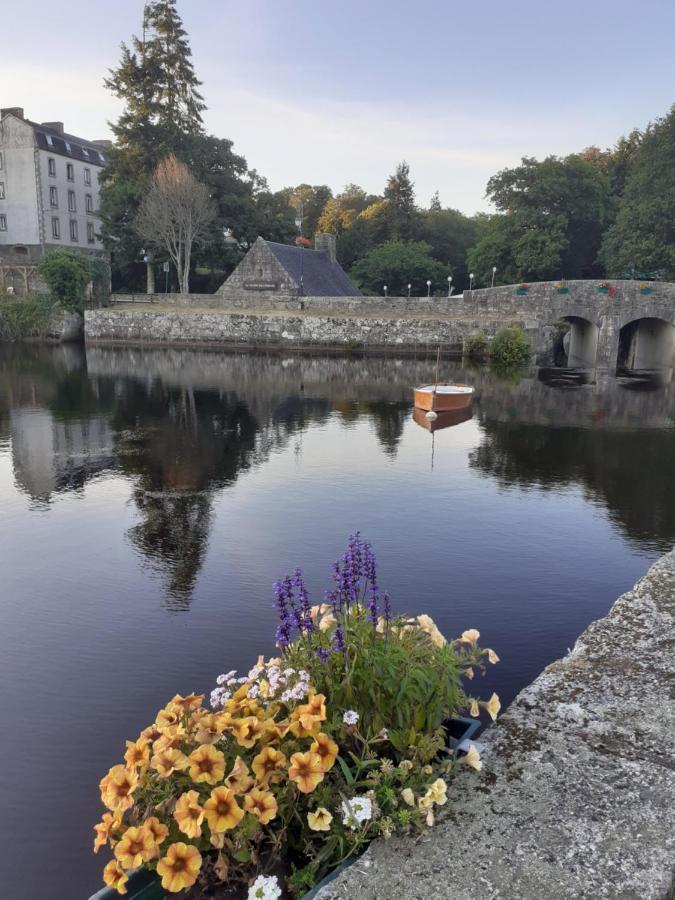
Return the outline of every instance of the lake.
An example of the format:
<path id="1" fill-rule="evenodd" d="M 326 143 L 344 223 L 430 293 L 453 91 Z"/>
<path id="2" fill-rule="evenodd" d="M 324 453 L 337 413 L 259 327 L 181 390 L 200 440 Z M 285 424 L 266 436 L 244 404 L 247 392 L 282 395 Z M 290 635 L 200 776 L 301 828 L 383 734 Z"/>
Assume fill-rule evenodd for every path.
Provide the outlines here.
<path id="1" fill-rule="evenodd" d="M 675 394 L 671 386 L 625 380 L 598 371 L 595 382 L 570 384 L 534 370 L 508 377 L 444 362 L 441 375 L 476 385 L 473 417 L 433 433 L 412 418 L 412 387 L 433 377 L 434 361 L 252 355 L 171 349 L 47 347 L 0 347 L 0 625 L 2 842 L 0 892 L 8 900 L 78 900 L 99 889 L 104 859 L 91 855 L 92 825 L 101 818 L 98 781 L 123 755 L 125 738 L 135 737 L 175 692 L 209 691 L 220 672 L 249 668 L 259 653 L 272 654 L 275 623 L 271 584 L 300 565 L 317 603 L 330 583 L 330 566 L 357 528 L 373 544 L 395 611 L 428 612 L 448 637 L 474 626 L 502 659 L 480 686 L 483 697 L 496 690 L 506 704 L 645 572 L 650 562 L 675 542 Z"/>

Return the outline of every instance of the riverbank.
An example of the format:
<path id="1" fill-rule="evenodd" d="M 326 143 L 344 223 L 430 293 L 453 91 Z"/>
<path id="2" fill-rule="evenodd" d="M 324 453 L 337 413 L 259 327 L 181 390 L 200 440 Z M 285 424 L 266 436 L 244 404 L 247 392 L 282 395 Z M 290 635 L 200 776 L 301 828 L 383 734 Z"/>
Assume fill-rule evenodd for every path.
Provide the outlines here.
<path id="1" fill-rule="evenodd" d="M 425 840 L 377 841 L 357 863 L 319 894 L 320 900 L 382 900 L 389 897 L 399 900 L 493 900 L 570 900 L 580 898 L 660 900 L 673 897 L 675 856 L 675 699 L 669 691 L 675 670 L 675 554 L 674 550 L 655 563 L 644 578 L 617 600 L 607 616 L 590 625 L 567 656 L 551 665 L 517 697 L 503 717 L 480 738 L 485 747 L 482 772 L 463 775 L 451 785 L 444 819 Z"/>

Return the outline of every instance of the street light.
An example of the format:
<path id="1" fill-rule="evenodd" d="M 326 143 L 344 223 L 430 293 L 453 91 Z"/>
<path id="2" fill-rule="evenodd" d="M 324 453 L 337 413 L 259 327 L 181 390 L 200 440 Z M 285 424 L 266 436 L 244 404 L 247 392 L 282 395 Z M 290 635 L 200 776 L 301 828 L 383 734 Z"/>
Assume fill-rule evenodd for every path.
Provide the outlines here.
<path id="1" fill-rule="evenodd" d="M 452 297 L 451 296 L 452 290 L 452 285 L 453 277 L 449 275 L 447 279 L 448 283 L 448 298 Z"/>
<path id="2" fill-rule="evenodd" d="M 407 289 L 407 295 L 409 299 L 411 295 L 411 289 L 412 285 L 409 283 L 408 282 Z"/>
<path id="3" fill-rule="evenodd" d="M 492 278 L 491 287 L 494 287 L 495 275 L 498 267 L 494 266 L 492 268 Z"/>
<path id="4" fill-rule="evenodd" d="M 427 283 L 427 297 L 430 297 L 430 293 L 432 282 L 431 280 L 427 280 L 426 285 Z"/>
<path id="5" fill-rule="evenodd" d="M 298 206 L 295 220 L 295 224 L 298 230 L 300 239 L 302 238 L 303 212 L 303 205 L 301 200 Z M 300 296 L 304 296 L 304 247 L 301 241 L 300 243 L 301 253 L 301 264 L 300 285 L 299 290 Z"/>
<path id="6" fill-rule="evenodd" d="M 384 296 L 387 297 L 388 295 L 388 287 L 385 283 L 385 285 L 383 285 L 384 292 Z"/>
<path id="7" fill-rule="evenodd" d="M 474 277 L 474 273 L 470 273 L 469 275 L 470 283 L 470 290 L 472 290 L 473 283 Z"/>

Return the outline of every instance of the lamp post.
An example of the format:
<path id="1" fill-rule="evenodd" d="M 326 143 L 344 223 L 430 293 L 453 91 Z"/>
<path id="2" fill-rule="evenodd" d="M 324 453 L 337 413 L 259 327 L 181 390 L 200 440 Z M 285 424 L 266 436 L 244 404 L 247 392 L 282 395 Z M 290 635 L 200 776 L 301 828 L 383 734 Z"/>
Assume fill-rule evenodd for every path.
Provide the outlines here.
<path id="1" fill-rule="evenodd" d="M 388 295 L 388 287 L 386 284 L 384 285 L 383 286 L 384 293 L 385 299 Z"/>
<path id="2" fill-rule="evenodd" d="M 299 237 L 302 238 L 303 212 L 303 207 L 302 202 L 300 200 L 295 220 L 295 224 L 298 229 Z M 304 296 L 304 247 L 301 241 L 300 243 L 301 255 L 301 263 L 300 286 L 299 288 L 300 296 Z"/>
<path id="3" fill-rule="evenodd" d="M 427 283 L 427 297 L 430 297 L 430 293 L 432 282 L 431 280 L 427 280 L 426 285 Z"/>
<path id="4" fill-rule="evenodd" d="M 470 283 L 470 290 L 474 289 L 473 288 L 474 273 L 470 273 L 469 275 Z"/>
<path id="5" fill-rule="evenodd" d="M 143 247 L 140 252 L 143 260 L 146 266 L 146 293 L 150 294 L 154 294 L 155 290 L 154 270 L 152 266 L 152 257 Z"/>
<path id="6" fill-rule="evenodd" d="M 497 267 L 493 265 L 492 270 L 492 276 L 491 287 L 494 287 L 495 275 L 496 275 Z"/>
<path id="7" fill-rule="evenodd" d="M 407 289 L 407 295 L 409 299 L 411 295 L 411 289 L 412 285 L 409 283 L 408 282 Z"/>
<path id="8" fill-rule="evenodd" d="M 453 277 L 449 275 L 447 279 L 448 283 L 448 298 L 450 298 L 452 293 L 452 285 Z"/>

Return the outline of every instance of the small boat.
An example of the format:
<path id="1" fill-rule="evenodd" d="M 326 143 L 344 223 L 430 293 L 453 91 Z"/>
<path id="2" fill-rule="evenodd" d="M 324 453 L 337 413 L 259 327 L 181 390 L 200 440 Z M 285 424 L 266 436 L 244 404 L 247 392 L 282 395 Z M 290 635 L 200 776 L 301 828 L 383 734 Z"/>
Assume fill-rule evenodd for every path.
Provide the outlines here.
<path id="1" fill-rule="evenodd" d="M 414 403 L 416 408 L 427 411 L 442 412 L 464 409 L 471 405 L 474 392 L 474 388 L 469 385 L 458 383 L 444 383 L 419 387 L 414 389 Z"/>
<path id="2" fill-rule="evenodd" d="M 413 419 L 417 425 L 432 433 L 446 428 L 455 426 L 471 419 L 473 414 L 470 405 L 463 408 L 442 412 L 435 414 L 435 418 L 429 418 L 429 414 L 422 409 L 416 407 L 413 411 Z"/>

